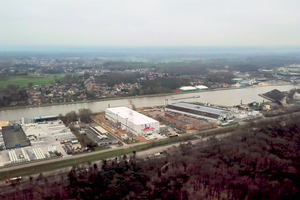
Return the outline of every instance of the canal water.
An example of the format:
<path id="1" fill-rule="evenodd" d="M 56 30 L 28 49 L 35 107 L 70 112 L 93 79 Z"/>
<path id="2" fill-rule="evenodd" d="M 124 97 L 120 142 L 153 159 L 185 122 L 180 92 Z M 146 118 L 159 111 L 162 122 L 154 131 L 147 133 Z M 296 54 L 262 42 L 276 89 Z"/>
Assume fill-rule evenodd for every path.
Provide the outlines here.
<path id="1" fill-rule="evenodd" d="M 252 87 L 237 89 L 224 90 L 212 91 L 203 91 L 192 93 L 186 93 L 174 94 L 166 96 L 146 97 L 132 97 L 131 99 L 133 103 L 136 107 L 144 107 L 164 105 L 165 99 L 177 99 L 181 101 L 192 102 L 196 101 L 201 102 L 227 106 L 231 106 L 240 104 L 241 99 L 243 103 L 249 103 L 255 101 L 261 102 L 264 99 L 258 95 L 269 91 L 275 89 L 282 91 L 288 91 L 296 87 L 293 85 L 285 85 L 283 86 Z M 30 118 L 46 115 L 52 115 L 65 114 L 71 111 L 77 111 L 81 108 L 90 108 L 94 112 L 100 112 L 105 110 L 108 106 L 112 107 L 123 106 L 128 106 L 129 103 L 128 99 L 121 99 L 117 100 L 103 101 L 93 102 L 61 105 L 48 106 L 42 107 L 24 108 L 0 111 L 0 121 L 17 120 L 23 117 Z M 201 96 L 198 98 L 188 98 L 191 97 L 195 97 L 196 96 Z M 177 102 L 173 100 L 168 102 Z"/>

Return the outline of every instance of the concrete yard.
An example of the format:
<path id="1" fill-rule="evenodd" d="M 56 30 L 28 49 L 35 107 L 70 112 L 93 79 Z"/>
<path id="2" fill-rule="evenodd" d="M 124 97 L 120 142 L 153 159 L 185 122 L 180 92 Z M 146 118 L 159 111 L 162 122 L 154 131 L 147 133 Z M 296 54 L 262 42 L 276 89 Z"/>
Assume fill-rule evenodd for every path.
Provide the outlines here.
<path id="1" fill-rule="evenodd" d="M 51 157 L 49 152 L 53 151 L 49 149 L 54 149 L 58 152 L 64 157 L 70 157 L 63 148 L 61 142 L 69 141 L 76 138 L 70 130 L 66 127 L 59 121 L 53 121 L 46 123 L 35 123 L 25 124 L 21 127 L 17 127 L 7 128 L 7 130 L 4 130 L 4 135 L 7 134 L 6 138 L 5 139 L 6 149 L 0 152 L 0 166 L 15 164 L 25 162 L 47 159 Z M 21 149 L 19 144 L 16 149 L 16 143 L 21 143 Z M 23 141 L 27 141 L 28 146 L 24 146 L 25 142 Z M 12 135 L 8 135 L 8 134 L 12 132 Z"/>

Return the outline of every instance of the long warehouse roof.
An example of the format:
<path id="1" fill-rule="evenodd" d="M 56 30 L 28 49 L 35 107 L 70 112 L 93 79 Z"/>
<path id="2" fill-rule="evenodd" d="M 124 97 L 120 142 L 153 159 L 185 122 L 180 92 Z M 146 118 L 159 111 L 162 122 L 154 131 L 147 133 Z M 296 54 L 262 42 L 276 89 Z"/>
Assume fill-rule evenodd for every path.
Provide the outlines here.
<path id="1" fill-rule="evenodd" d="M 137 125 L 141 125 L 150 123 L 154 123 L 159 122 L 151 118 L 137 112 L 133 110 L 126 107 L 116 107 L 114 108 L 107 108 L 106 110 L 111 112 L 115 114 L 117 116 L 121 117 L 125 119 L 127 118 L 129 123 L 130 122 L 131 122 Z"/>
<path id="2" fill-rule="evenodd" d="M 182 90 L 196 90 L 196 88 L 191 86 L 184 86 L 178 89 Z"/>
<path id="3" fill-rule="evenodd" d="M 221 115 L 231 113 L 231 111 L 215 108 L 211 107 L 203 106 L 195 104 L 180 102 L 181 103 L 177 103 L 173 104 L 173 106 L 177 106 L 178 107 L 190 109 L 202 112 L 209 113 L 217 115 Z"/>

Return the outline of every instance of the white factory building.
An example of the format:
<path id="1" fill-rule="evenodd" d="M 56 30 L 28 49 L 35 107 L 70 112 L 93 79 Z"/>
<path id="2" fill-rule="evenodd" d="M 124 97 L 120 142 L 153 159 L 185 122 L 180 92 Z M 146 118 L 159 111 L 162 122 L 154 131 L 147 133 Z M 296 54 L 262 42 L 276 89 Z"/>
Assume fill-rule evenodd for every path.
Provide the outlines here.
<path id="1" fill-rule="evenodd" d="M 154 133 L 159 133 L 159 122 L 153 119 L 133 110 L 126 107 L 116 107 L 114 108 L 107 108 L 105 112 L 105 115 L 107 119 L 112 121 L 116 123 L 120 123 L 122 129 L 132 133 L 133 134 L 137 136 L 142 136 Z"/>

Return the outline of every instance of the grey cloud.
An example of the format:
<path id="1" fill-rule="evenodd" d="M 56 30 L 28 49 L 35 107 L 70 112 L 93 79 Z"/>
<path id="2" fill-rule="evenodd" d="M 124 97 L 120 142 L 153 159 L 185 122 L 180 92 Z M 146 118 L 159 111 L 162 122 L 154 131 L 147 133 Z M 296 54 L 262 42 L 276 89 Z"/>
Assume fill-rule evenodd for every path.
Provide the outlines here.
<path id="1" fill-rule="evenodd" d="M 299 10 L 300 2 L 296 0 L 241 0 L 153 0 L 149 1 L 137 0 L 46 0 L 33 0 L 21 1 L 11 0 L 0 2 L 0 45 L 75 45 L 100 46 L 213 46 L 284 45 L 300 45 L 300 14 Z"/>

